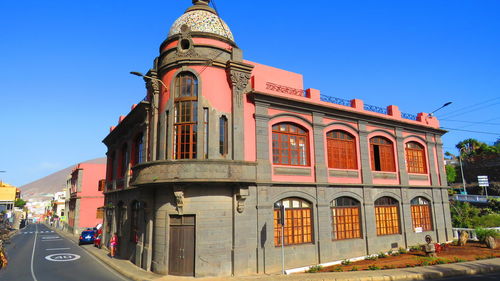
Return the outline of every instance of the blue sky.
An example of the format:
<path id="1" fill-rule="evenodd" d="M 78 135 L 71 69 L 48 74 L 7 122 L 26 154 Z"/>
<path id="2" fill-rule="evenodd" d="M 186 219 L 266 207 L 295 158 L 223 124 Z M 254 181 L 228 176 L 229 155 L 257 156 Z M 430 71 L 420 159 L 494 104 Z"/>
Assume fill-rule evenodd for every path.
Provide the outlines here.
<path id="1" fill-rule="evenodd" d="M 276 1 L 262 0 L 244 1 L 216 0 L 216 4 L 221 16 L 229 25 L 246 59 L 303 74 L 306 88 L 317 88 L 324 94 L 347 99 L 358 98 L 370 104 L 384 107 L 391 104 L 398 105 L 401 111 L 410 113 L 429 112 L 449 101 L 454 103 L 436 113 L 443 127 L 491 133 L 487 134 L 452 130 L 443 138 L 445 149 L 455 153 L 454 145 L 459 141 L 471 137 L 490 143 L 500 137 L 500 7 L 500 0 L 441 1 L 432 0 L 406 1 L 356 1 Z M 141 78 L 129 75 L 129 71 L 147 72 L 158 53 L 159 46 L 166 37 L 171 25 L 191 4 L 191 0 L 135 1 L 48 1 L 26 0 L 22 1 L 0 1 L 0 120 L 1 124 L 0 155 L 0 179 L 15 185 L 23 185 L 73 164 L 105 155 L 106 148 L 101 142 L 121 115 L 128 114 L 131 105 L 142 99 L 146 92 Z"/>

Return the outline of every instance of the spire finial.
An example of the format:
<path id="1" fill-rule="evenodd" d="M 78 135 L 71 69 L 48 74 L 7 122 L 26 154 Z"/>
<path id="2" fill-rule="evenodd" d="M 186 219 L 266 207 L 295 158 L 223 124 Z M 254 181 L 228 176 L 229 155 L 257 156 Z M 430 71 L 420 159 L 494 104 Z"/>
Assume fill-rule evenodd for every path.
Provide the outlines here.
<path id="1" fill-rule="evenodd" d="M 195 5 L 209 5 L 210 1 L 211 0 L 192 0 L 192 3 Z"/>

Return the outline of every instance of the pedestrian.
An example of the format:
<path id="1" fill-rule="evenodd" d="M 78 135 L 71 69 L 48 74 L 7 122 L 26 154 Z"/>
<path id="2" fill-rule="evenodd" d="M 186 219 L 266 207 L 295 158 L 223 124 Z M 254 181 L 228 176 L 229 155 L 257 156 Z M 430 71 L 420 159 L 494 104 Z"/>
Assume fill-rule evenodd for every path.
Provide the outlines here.
<path id="1" fill-rule="evenodd" d="M 116 254 L 116 252 L 118 245 L 118 236 L 116 232 L 115 232 L 113 236 L 111 237 L 110 242 L 110 254 L 111 258 L 114 258 Z"/>

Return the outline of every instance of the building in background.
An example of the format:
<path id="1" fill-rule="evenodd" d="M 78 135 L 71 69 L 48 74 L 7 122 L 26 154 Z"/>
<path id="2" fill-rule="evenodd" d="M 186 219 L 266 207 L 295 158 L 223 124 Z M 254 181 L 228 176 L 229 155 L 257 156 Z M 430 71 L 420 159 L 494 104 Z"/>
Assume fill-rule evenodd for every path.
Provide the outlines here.
<path id="1" fill-rule="evenodd" d="M 20 198 L 20 190 L 14 186 L 8 184 L 3 182 L 0 182 L 0 212 L 5 211 L 10 211 L 14 209 L 15 202 L 17 198 Z"/>
<path id="2" fill-rule="evenodd" d="M 103 193 L 99 190 L 98 186 L 101 179 L 105 178 L 106 164 L 79 163 L 73 170 L 67 182 L 67 188 L 69 192 L 69 197 L 68 206 L 65 210 L 67 218 L 67 230 L 75 234 L 86 228 L 94 227 L 98 224 L 102 223 L 102 219 L 98 219 L 98 208 L 102 207 L 104 199 Z"/>
<path id="3" fill-rule="evenodd" d="M 294 268 L 372 254 L 422 243 L 426 234 L 440 242 L 451 241 L 452 234 L 441 138 L 445 131 L 440 129 L 436 118 L 425 113 L 414 115 L 400 112 L 397 106 L 379 107 L 365 104 L 360 99 L 346 100 L 323 95 L 317 90 L 304 88 L 302 75 L 245 60 L 229 28 L 208 5 L 209 1 L 199 0 L 171 25 L 169 35 L 160 47 L 160 53 L 146 77 L 147 96 L 113 127 L 103 141 L 108 149 L 105 213 L 105 242 L 114 231 L 120 236 L 120 255 L 145 269 L 164 274 L 202 277 L 273 273 L 281 270 L 281 237 L 285 245 L 285 268 Z M 284 234 L 280 224 L 282 206 L 285 211 Z M 309 52 L 311 46 L 297 46 Z"/>
<path id="4" fill-rule="evenodd" d="M 62 228 L 63 224 L 65 221 L 66 214 L 65 213 L 65 191 L 55 192 L 52 202 L 51 200 L 52 212 L 52 224 L 53 226 L 58 228 Z"/>

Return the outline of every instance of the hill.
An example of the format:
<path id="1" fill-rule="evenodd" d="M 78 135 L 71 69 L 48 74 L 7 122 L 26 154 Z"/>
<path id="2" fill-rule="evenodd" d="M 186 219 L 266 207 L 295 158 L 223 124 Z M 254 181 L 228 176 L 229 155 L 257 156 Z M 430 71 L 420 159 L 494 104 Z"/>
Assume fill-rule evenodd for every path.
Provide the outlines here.
<path id="1" fill-rule="evenodd" d="M 53 193 L 61 191 L 66 187 L 66 182 L 73 168 L 78 164 L 74 164 L 66 168 L 51 174 L 47 176 L 27 184 L 19 187 L 21 190 L 21 195 L 25 200 L 30 199 L 50 199 Z M 83 162 L 84 163 L 106 164 L 106 158 L 97 158 L 90 160 Z"/>

